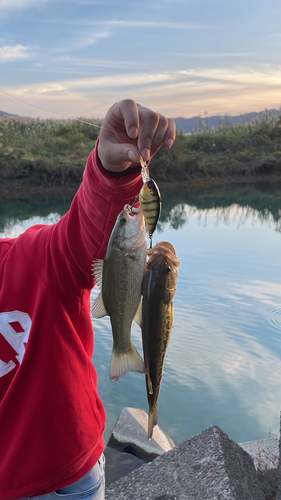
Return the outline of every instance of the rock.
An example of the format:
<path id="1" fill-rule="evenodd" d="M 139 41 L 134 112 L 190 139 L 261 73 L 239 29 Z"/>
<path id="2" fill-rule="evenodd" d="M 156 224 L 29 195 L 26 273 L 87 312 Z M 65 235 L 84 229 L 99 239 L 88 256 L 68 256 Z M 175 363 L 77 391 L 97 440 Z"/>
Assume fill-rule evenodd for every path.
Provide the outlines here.
<path id="1" fill-rule="evenodd" d="M 106 460 L 106 469 L 105 477 L 106 487 L 112 483 L 125 476 L 136 469 L 143 465 L 145 462 L 139 458 L 130 453 L 121 452 L 115 449 L 110 447 L 106 447 L 104 452 Z"/>
<path id="2" fill-rule="evenodd" d="M 279 438 L 269 438 L 265 439 L 240 443 L 238 444 L 252 457 L 256 470 L 262 471 L 272 469 L 277 469 L 279 460 Z"/>
<path id="3" fill-rule="evenodd" d="M 174 448 L 175 446 L 174 442 L 160 429 L 158 425 L 154 427 L 152 439 L 149 441 L 147 436 L 148 416 L 143 410 L 129 407 L 123 409 L 114 427 L 107 443 L 108 447 L 114 448 L 120 451 L 132 453 L 146 462 L 148 462 L 160 455 Z"/>
<path id="4" fill-rule="evenodd" d="M 279 458 L 278 475 L 278 484 L 277 491 L 276 500 L 281 500 L 281 413 L 280 415 L 280 429 L 279 446 Z"/>
<path id="5" fill-rule="evenodd" d="M 264 500 L 264 495 L 257 479 L 257 474 L 252 459 L 241 447 L 231 440 L 218 427 L 213 426 L 153 460 L 114 483 L 106 489 L 105 500 L 127 500 L 131 499 L 146 500 Z"/>
<path id="6" fill-rule="evenodd" d="M 276 493 L 277 487 L 277 474 L 279 459 L 279 438 L 269 438 L 265 439 L 241 443 L 238 444 L 252 457 L 258 476 L 260 482 L 266 499 L 272 499 Z"/>

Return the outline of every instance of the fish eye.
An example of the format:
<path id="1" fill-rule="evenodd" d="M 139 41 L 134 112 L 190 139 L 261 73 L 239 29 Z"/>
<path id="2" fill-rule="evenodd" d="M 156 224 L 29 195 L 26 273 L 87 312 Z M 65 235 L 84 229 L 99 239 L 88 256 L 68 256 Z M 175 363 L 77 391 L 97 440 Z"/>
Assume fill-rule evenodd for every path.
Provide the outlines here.
<path id="1" fill-rule="evenodd" d="M 154 181 L 151 179 L 149 179 L 146 184 L 147 184 L 147 187 L 152 190 L 154 189 Z"/>
<path id="2" fill-rule="evenodd" d="M 124 225 L 126 222 L 126 220 L 123 216 L 120 220 L 120 223 Z"/>
<path id="3" fill-rule="evenodd" d="M 172 270 L 170 266 L 167 266 L 166 269 L 167 274 L 169 274 L 171 271 Z"/>

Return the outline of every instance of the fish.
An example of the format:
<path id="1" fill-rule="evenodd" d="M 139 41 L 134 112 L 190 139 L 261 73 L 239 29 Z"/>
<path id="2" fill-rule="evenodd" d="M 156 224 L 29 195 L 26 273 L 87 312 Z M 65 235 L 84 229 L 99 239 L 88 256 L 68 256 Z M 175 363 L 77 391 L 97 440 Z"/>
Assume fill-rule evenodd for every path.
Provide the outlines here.
<path id="1" fill-rule="evenodd" d="M 141 298 L 141 291 L 147 255 L 147 241 L 143 215 L 140 208 L 134 209 L 129 205 L 125 205 L 124 209 L 119 214 L 110 237 L 104 261 L 98 258 L 93 264 L 93 274 L 101 291 L 93 303 L 92 314 L 95 319 L 108 315 L 111 323 L 113 338 L 113 346 L 110 367 L 110 381 L 116 381 L 130 371 L 145 373 L 146 367 L 142 358 L 131 340 L 131 326 L 134 319 L 140 324 Z"/>
<path id="2" fill-rule="evenodd" d="M 149 257 L 143 282 L 142 319 L 141 323 L 144 359 L 147 368 L 146 379 L 146 386 L 147 398 L 149 406 L 148 427 L 148 439 L 152 439 L 153 429 L 158 420 L 158 400 L 163 374 L 165 357 L 173 325 L 173 301 L 176 290 L 178 274 L 178 268 L 180 264 L 180 260 L 177 256 L 174 246 L 168 242 L 160 242 L 147 251 Z"/>
<path id="3" fill-rule="evenodd" d="M 153 179 L 149 178 L 144 184 L 139 194 L 139 202 L 144 215 L 150 239 L 152 239 L 152 236 L 156 228 L 157 223 L 159 219 L 161 211 L 161 195 L 158 187 L 156 183 Z"/>
<path id="4" fill-rule="evenodd" d="M 155 181 L 149 177 L 147 164 L 143 160 L 140 162 L 141 166 L 141 173 L 143 181 L 143 185 L 139 194 L 138 199 L 142 210 L 144 215 L 150 240 L 150 247 L 152 247 L 152 237 L 159 219 L 161 211 L 161 203 L 162 205 L 161 195 L 158 187 Z"/>

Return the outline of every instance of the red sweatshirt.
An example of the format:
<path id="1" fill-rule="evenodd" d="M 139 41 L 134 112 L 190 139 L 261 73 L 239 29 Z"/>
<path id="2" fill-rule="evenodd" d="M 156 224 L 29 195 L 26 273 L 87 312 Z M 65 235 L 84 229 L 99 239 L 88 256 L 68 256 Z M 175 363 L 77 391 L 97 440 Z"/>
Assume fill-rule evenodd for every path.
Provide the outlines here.
<path id="1" fill-rule="evenodd" d="M 95 149 L 89 157 L 81 186 L 72 203 L 70 210 L 58 223 L 49 226 L 38 225 L 29 229 L 17 238 L 0 240 L 0 499 L 11 500 L 44 494 L 61 488 L 79 479 L 90 470 L 100 456 L 104 448 L 103 433 L 105 426 L 105 411 L 97 391 L 97 374 L 92 362 L 94 343 L 93 331 L 90 313 L 90 294 L 94 283 L 91 273 L 91 266 L 94 258 L 104 258 L 109 237 L 118 214 L 126 203 L 132 202 L 142 186 L 142 181 L 139 169 L 121 174 L 112 174 L 102 168 Z"/>

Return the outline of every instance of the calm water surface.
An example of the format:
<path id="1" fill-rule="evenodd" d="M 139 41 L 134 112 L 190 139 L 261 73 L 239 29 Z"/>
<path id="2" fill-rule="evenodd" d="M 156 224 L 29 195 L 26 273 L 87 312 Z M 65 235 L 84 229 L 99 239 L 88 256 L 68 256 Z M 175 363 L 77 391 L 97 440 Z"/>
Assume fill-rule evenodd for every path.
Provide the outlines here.
<path id="1" fill-rule="evenodd" d="M 166 239 L 174 245 L 181 260 L 177 291 L 174 302 L 175 315 L 173 331 L 166 357 L 165 368 L 159 402 L 159 425 L 177 444 L 212 425 L 217 425 L 233 439 L 238 442 L 279 435 L 279 415 L 281 408 L 281 269 L 280 265 L 281 247 L 281 188 L 277 186 L 242 186 L 214 190 L 186 191 L 163 191 L 163 210 L 159 226 L 153 243 Z M 112 338 L 109 318 L 93 320 L 95 332 L 95 352 L 93 360 L 99 375 L 99 388 L 107 413 L 106 438 L 124 406 L 141 408 L 148 412 L 144 376 L 132 372 L 116 383 L 109 382 L 109 368 L 112 345 Z M 35 199 L 27 201 L 0 201 L 0 236 L 15 236 L 34 223 L 53 223 L 68 209 L 70 200 Z M 142 353 L 140 328 L 134 324 L 132 330 L 133 342 Z M 99 291 L 93 290 L 92 301 Z"/>

